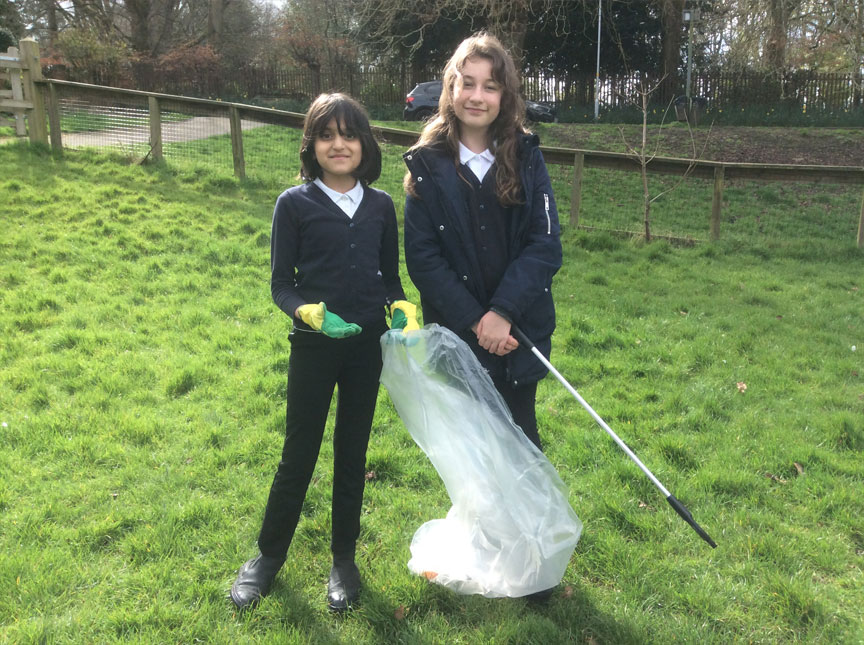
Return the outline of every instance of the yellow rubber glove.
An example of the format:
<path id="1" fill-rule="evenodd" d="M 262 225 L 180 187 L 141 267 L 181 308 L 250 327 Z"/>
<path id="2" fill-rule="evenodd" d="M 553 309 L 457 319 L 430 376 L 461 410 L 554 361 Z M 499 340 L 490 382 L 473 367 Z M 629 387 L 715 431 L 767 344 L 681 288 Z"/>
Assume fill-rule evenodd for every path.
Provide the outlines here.
<path id="1" fill-rule="evenodd" d="M 324 301 L 317 304 L 309 304 L 300 306 L 297 310 L 297 313 L 304 322 L 314 329 L 320 331 L 329 337 L 338 339 L 352 336 L 358 334 L 362 331 L 361 327 L 353 323 L 347 323 L 339 316 L 327 310 Z"/>
<path id="2" fill-rule="evenodd" d="M 416 319 L 416 306 L 405 300 L 399 300 L 391 303 L 391 329 L 402 329 L 403 333 L 420 329 L 419 325 Z"/>

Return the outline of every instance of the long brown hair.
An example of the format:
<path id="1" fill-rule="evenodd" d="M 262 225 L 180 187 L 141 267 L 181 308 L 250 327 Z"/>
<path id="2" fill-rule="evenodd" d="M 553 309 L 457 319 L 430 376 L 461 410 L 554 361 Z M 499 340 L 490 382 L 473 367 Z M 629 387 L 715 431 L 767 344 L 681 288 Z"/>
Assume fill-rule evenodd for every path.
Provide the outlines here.
<path id="1" fill-rule="evenodd" d="M 443 147 L 456 164 L 459 158 L 459 122 L 454 109 L 454 91 L 466 62 L 470 59 L 482 58 L 491 61 L 493 78 L 501 87 L 502 91 L 499 115 L 489 127 L 489 137 L 497 164 L 496 181 L 496 191 L 499 201 L 506 206 L 522 203 L 521 184 L 518 167 L 517 150 L 520 135 L 528 133 L 524 125 L 525 106 L 520 94 L 520 78 L 512 58 L 497 38 L 485 32 L 481 32 L 462 41 L 444 68 L 438 114 L 424 127 L 418 142 L 412 149 L 427 147 Z M 405 191 L 416 197 L 414 181 L 409 171 L 404 178 Z"/>

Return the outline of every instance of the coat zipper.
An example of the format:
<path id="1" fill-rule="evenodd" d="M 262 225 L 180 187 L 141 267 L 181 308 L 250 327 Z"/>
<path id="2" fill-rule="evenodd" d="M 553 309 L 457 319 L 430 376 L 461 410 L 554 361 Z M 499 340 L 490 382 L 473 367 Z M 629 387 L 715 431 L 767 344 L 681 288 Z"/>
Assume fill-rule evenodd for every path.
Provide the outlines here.
<path id="1" fill-rule="evenodd" d="M 546 216 L 547 220 L 547 235 L 551 235 L 551 220 L 549 210 L 549 197 L 547 193 L 544 193 L 545 211 Z"/>

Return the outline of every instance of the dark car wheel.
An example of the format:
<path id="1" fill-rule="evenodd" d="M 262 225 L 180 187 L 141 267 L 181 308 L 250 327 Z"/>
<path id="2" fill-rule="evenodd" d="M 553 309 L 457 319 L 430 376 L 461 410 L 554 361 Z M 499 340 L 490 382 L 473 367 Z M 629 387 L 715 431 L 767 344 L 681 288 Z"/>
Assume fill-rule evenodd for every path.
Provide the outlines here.
<path id="1" fill-rule="evenodd" d="M 435 111 L 429 108 L 419 108 L 415 113 L 414 118 L 420 121 L 424 121 L 428 119 L 435 114 Z"/>

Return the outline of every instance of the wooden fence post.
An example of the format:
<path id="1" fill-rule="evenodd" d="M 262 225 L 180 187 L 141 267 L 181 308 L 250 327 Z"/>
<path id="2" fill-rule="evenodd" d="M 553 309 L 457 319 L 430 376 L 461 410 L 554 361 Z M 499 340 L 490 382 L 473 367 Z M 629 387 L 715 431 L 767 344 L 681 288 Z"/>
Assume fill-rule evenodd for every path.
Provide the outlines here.
<path id="1" fill-rule="evenodd" d="M 584 160 L 584 153 L 579 152 L 574 155 L 574 162 L 573 181 L 571 191 L 570 216 L 570 226 L 574 227 L 578 226 L 581 204 L 581 193 L 583 180 Z"/>
<path id="2" fill-rule="evenodd" d="M 861 210 L 859 218 L 859 223 L 857 241 L 857 247 L 861 249 L 864 244 L 864 190 L 862 190 L 862 197 Z"/>
<path id="3" fill-rule="evenodd" d="M 235 176 L 242 179 L 245 179 L 245 162 L 243 149 L 242 132 L 242 126 L 239 112 L 235 106 L 230 106 L 229 111 L 230 127 L 232 150 Z"/>
<path id="4" fill-rule="evenodd" d="M 9 68 L 8 70 L 11 87 L 12 100 L 24 102 L 23 87 L 22 89 L 21 75 L 17 69 Z M 25 121 L 23 112 L 15 112 L 14 114 L 16 135 L 22 137 L 27 134 Z M 20 54 L 17 48 L 9 48 L 8 53 L 15 55 L 20 59 Z"/>
<path id="5" fill-rule="evenodd" d="M 25 100 L 32 102 L 33 106 L 28 115 L 29 127 L 29 136 L 31 143 L 41 143 L 48 144 L 48 138 L 44 100 L 41 87 L 35 82 L 43 80 L 42 74 L 39 47 L 35 40 L 31 38 L 25 38 L 20 41 L 21 60 L 24 65 L 23 71 Z"/>
<path id="6" fill-rule="evenodd" d="M 53 84 L 48 84 L 48 119 L 50 131 L 50 140 L 52 151 L 56 156 L 62 156 L 63 152 L 60 113 L 56 89 Z"/>
<path id="7" fill-rule="evenodd" d="M 715 167 L 714 172 L 714 182 L 712 208 L 710 226 L 710 236 L 711 240 L 717 240 L 720 236 L 720 228 L 725 169 L 722 164 Z"/>
<path id="8" fill-rule="evenodd" d="M 152 159 L 157 161 L 163 159 L 161 120 L 161 113 L 158 98 L 151 96 L 148 97 L 149 117 L 150 141 L 151 152 L 150 153 Z"/>

